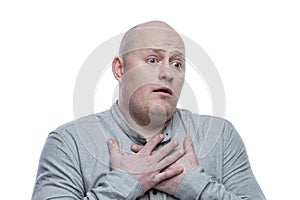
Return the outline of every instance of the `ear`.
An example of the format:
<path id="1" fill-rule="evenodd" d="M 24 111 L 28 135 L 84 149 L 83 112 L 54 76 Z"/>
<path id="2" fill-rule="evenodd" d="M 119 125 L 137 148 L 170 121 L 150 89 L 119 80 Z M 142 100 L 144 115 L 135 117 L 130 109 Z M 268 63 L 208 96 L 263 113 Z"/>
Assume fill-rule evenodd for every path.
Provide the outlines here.
<path id="1" fill-rule="evenodd" d="M 123 75 L 124 70 L 124 66 L 123 61 L 121 57 L 115 57 L 112 63 L 112 70 L 115 78 L 120 82 Z"/>

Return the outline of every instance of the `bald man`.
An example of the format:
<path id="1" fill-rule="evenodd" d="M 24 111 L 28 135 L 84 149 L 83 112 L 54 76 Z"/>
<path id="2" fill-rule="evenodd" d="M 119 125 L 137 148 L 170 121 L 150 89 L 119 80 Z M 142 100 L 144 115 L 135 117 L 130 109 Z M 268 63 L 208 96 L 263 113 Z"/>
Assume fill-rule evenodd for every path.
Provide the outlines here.
<path id="1" fill-rule="evenodd" d="M 134 27 L 125 33 L 120 46 L 119 55 L 115 57 L 112 63 L 113 75 L 119 83 L 119 100 L 107 111 L 85 117 L 64 125 L 49 134 L 41 156 L 32 200 L 49 199 L 84 199 L 88 200 L 107 199 L 219 199 L 225 200 L 250 199 L 256 200 L 265 199 L 263 194 L 252 172 L 243 142 L 231 123 L 223 119 L 195 114 L 188 111 L 176 108 L 183 84 L 185 75 L 185 52 L 184 43 L 179 34 L 166 23 L 159 21 L 151 21 Z M 213 140 L 207 143 L 209 135 L 216 135 Z"/>

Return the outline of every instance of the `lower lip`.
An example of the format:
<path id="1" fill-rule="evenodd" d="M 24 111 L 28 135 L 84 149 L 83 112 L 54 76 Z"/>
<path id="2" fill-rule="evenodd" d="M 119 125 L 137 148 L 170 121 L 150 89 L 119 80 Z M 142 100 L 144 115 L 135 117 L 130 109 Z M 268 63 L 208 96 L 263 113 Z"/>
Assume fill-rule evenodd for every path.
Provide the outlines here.
<path id="1" fill-rule="evenodd" d="M 167 97 L 171 97 L 171 94 L 163 92 L 155 92 L 155 93 L 160 95 L 161 96 Z"/>

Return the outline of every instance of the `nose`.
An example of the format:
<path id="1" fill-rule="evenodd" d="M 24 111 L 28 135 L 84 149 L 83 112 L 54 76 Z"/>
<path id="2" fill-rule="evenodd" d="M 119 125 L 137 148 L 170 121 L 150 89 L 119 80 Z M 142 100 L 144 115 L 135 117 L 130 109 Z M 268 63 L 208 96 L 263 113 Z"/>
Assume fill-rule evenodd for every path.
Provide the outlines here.
<path id="1" fill-rule="evenodd" d="M 165 80 L 171 82 L 173 81 L 174 77 L 173 71 L 168 67 L 164 66 L 159 66 L 159 70 L 158 75 L 159 80 Z"/>

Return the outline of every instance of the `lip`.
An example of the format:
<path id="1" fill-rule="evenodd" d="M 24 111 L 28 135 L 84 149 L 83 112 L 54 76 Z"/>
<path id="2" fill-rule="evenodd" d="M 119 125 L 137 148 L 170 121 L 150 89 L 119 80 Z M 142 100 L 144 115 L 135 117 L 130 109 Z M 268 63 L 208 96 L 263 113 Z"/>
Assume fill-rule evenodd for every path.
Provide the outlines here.
<path id="1" fill-rule="evenodd" d="M 171 96 L 173 95 L 173 91 L 168 87 L 164 86 L 162 86 L 155 88 L 153 91 L 153 92 L 158 93 L 164 96 Z"/>

